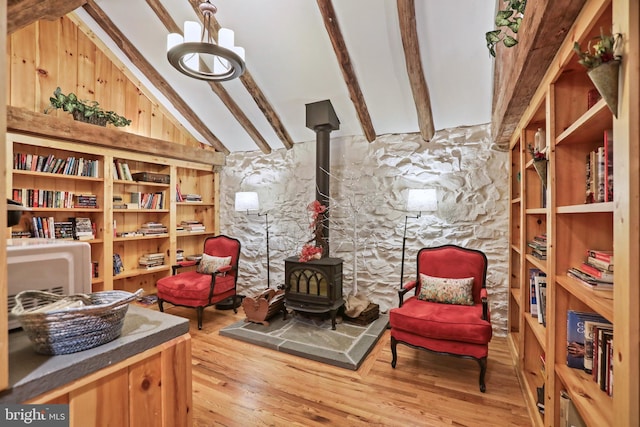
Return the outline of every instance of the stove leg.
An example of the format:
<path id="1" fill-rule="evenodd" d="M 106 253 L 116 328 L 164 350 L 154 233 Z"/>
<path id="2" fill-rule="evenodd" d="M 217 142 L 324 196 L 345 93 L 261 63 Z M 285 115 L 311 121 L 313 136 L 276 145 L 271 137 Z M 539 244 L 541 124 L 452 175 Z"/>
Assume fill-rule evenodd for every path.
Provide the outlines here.
<path id="1" fill-rule="evenodd" d="M 330 315 L 331 313 L 332 326 L 332 330 L 336 330 L 336 319 L 337 309 L 335 310 L 331 310 Z"/>

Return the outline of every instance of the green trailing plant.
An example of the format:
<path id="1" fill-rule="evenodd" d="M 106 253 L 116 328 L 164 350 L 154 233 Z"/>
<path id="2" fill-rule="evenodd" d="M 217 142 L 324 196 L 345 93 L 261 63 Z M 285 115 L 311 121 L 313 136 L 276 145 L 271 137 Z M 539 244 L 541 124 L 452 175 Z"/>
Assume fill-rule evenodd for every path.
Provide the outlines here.
<path id="1" fill-rule="evenodd" d="M 119 115 L 112 111 L 106 111 L 102 109 L 97 101 L 90 101 L 80 100 L 75 93 L 70 93 L 66 95 L 62 93 L 60 87 L 57 87 L 52 97 L 50 97 L 50 106 L 44 112 L 46 114 L 55 109 L 60 109 L 73 115 L 76 120 L 81 120 L 97 124 L 106 125 L 107 122 L 117 127 L 123 127 L 131 124 L 131 120 Z"/>
<path id="2" fill-rule="evenodd" d="M 586 51 L 582 51 L 579 42 L 574 43 L 573 49 L 579 58 L 578 62 L 589 70 L 593 69 L 604 63 L 620 59 L 620 55 L 616 55 L 616 51 L 621 41 L 622 37 L 620 33 L 610 34 L 605 34 L 601 28 L 600 35 L 594 37 L 589 41 Z"/>
<path id="3" fill-rule="evenodd" d="M 498 29 L 486 33 L 485 36 L 488 50 L 491 56 L 495 58 L 496 52 L 496 46 L 501 42 L 508 48 L 515 46 L 518 42 L 514 36 L 518 33 L 526 7 L 527 0 L 502 0 L 507 4 L 504 10 L 499 10 L 496 15 L 495 24 Z M 509 30 L 513 35 L 509 35 Z"/>

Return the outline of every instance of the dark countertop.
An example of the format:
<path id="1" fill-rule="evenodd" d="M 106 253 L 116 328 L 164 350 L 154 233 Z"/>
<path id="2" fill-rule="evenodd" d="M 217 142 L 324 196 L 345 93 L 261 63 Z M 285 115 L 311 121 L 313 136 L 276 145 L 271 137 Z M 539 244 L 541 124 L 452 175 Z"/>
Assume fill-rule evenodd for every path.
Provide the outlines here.
<path id="1" fill-rule="evenodd" d="M 0 403 L 20 403 L 114 364 L 189 332 L 189 320 L 131 304 L 125 317 L 121 336 L 113 341 L 91 349 L 65 355 L 49 356 L 36 353 L 24 331 L 18 330 L 9 333 L 9 388 L 0 393 Z"/>

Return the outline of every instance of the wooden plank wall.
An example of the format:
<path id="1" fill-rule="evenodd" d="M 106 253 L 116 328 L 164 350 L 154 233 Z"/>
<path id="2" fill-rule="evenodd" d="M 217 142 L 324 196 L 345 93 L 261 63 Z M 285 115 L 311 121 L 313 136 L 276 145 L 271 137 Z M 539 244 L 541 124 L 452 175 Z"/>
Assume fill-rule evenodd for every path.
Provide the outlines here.
<path id="1" fill-rule="evenodd" d="M 67 16 L 53 21 L 38 21 L 10 35 L 7 41 L 7 75 L 8 105 L 24 108 L 42 113 L 49 104 L 49 98 L 57 87 L 61 87 L 63 93 L 75 92 L 80 99 L 97 100 L 103 108 L 114 111 L 132 120 L 131 125 L 120 129 L 127 132 L 201 148 L 205 145 L 196 140 L 143 88 L 129 78 L 122 64 L 113 62 L 113 53 L 105 52 Z M 71 115 L 58 110 L 50 113 L 66 120 L 72 120 Z"/>

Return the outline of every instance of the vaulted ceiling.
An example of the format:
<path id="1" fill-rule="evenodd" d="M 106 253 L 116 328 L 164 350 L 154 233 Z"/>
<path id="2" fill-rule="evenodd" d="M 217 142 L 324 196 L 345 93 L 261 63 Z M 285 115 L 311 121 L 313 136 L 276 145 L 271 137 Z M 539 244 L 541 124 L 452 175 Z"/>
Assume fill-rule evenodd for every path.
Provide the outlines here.
<path id="1" fill-rule="evenodd" d="M 484 33 L 492 28 L 496 2 L 492 0 L 415 1 L 411 0 L 210 0 L 218 7 L 214 26 L 234 29 L 236 45 L 245 47 L 247 71 L 238 79 L 220 83 L 205 82 L 184 76 L 167 63 L 166 38 L 170 32 L 181 32 L 184 20 L 201 21 L 197 0 L 8 0 L 8 29 L 10 33 L 36 19 L 53 19 L 72 11 L 135 74 L 196 138 L 224 153 L 259 150 L 265 153 L 315 138 L 314 133 L 305 127 L 305 104 L 327 99 L 331 101 L 341 123 L 332 136 L 364 136 L 369 142 L 384 134 L 419 132 L 426 141 L 439 129 L 493 122 L 495 138 L 503 147 L 518 110 L 511 105 L 516 95 L 525 103 L 537 84 L 535 75 L 525 86 L 517 84 L 528 75 L 521 70 L 528 66 L 523 59 L 514 77 L 508 61 L 493 72 L 493 63 L 484 44 Z M 535 42 L 518 53 L 526 59 L 530 51 L 546 41 L 535 27 L 529 30 Z M 544 3 L 542 19 L 563 16 Z M 497 76 L 508 77 L 509 87 L 504 90 Z M 576 0 L 556 0 L 564 4 L 584 3 Z M 551 59 L 553 53 L 549 48 L 545 54 Z M 530 93 L 518 94 L 524 88 Z M 554 31 L 555 39 L 562 31 Z"/>

